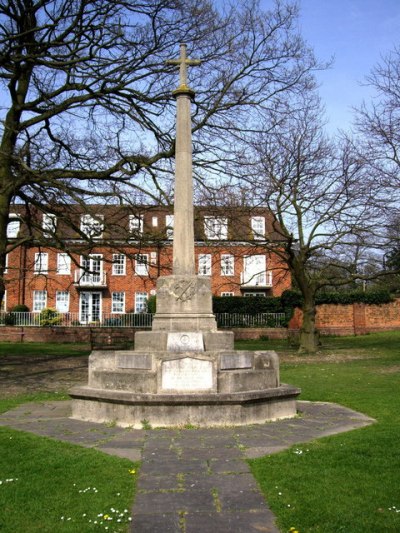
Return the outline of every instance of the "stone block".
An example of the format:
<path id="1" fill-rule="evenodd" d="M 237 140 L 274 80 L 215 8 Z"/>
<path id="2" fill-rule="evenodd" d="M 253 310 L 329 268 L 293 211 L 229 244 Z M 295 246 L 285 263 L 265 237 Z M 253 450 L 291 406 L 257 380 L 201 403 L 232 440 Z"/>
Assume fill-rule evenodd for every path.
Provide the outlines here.
<path id="1" fill-rule="evenodd" d="M 162 391 L 188 392 L 205 391 L 213 391 L 216 387 L 216 366 L 213 361 L 190 357 L 184 357 L 161 361 L 160 369 L 161 377 L 160 382 Z"/>
<path id="2" fill-rule="evenodd" d="M 124 369 L 125 370 L 105 371 L 95 371 L 91 372 L 89 383 L 89 387 L 96 389 L 102 389 L 110 391 L 123 391 L 135 393 L 144 393 L 155 394 L 157 391 L 157 376 L 156 372 L 137 371 Z"/>
<path id="3" fill-rule="evenodd" d="M 278 387 L 276 372 L 272 369 L 270 370 L 232 370 L 218 373 L 218 393 L 230 393 L 250 391 L 260 391 Z"/>
<path id="4" fill-rule="evenodd" d="M 203 331 L 204 342 L 206 351 L 229 350 L 233 350 L 234 346 L 234 333 L 230 331 Z"/>
<path id="5" fill-rule="evenodd" d="M 254 356 L 251 352 L 237 351 L 233 351 L 230 353 L 220 353 L 220 370 L 246 369 L 252 369 L 253 367 Z"/>
<path id="6" fill-rule="evenodd" d="M 168 332 L 167 351 L 170 352 L 204 352 L 204 347 L 203 334 L 200 332 L 187 332 Z"/>
<path id="7" fill-rule="evenodd" d="M 153 366 L 153 359 L 152 354 L 144 352 L 126 351 L 115 351 L 115 359 L 116 367 L 122 369 L 136 369 L 151 370 Z"/>

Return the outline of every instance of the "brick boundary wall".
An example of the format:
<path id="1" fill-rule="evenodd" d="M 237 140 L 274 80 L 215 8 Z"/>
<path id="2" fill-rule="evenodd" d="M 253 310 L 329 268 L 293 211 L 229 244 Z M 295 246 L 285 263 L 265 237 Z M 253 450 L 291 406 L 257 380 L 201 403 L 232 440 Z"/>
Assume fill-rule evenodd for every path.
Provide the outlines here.
<path id="1" fill-rule="evenodd" d="M 321 335 L 360 335 L 374 332 L 400 330 L 400 298 L 390 303 L 377 305 L 355 303 L 346 305 L 326 304 L 317 306 L 316 325 Z M 100 346 L 104 347 L 122 344 L 133 344 L 136 330 L 129 328 L 121 328 L 59 327 L 33 327 L 1 326 L 0 331 L 0 341 L 19 342 L 50 342 L 59 343 L 77 342 L 88 343 L 95 347 Z M 302 311 L 296 308 L 288 328 L 232 328 L 235 335 L 235 340 L 254 340 L 263 337 L 271 339 L 282 339 L 295 336 L 300 329 L 302 317 Z"/>
<path id="2" fill-rule="evenodd" d="M 392 302 L 378 305 L 358 303 L 344 305 L 340 304 L 324 304 L 317 306 L 316 321 L 316 326 L 321 335 L 360 335 L 374 332 L 400 330 L 400 299 L 396 299 Z M 289 324 L 289 329 L 294 330 L 300 330 L 302 319 L 302 309 L 296 308 L 293 316 Z"/>

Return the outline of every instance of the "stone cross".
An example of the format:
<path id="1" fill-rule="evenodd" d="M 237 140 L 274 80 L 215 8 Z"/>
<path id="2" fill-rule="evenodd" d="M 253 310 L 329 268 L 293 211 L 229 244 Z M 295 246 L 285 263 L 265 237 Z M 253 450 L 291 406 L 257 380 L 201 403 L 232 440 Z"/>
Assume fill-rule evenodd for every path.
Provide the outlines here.
<path id="1" fill-rule="evenodd" d="M 169 64 L 179 66 L 180 70 L 180 88 L 187 88 L 187 66 L 196 66 L 201 64 L 201 60 L 195 60 L 187 58 L 186 51 L 186 44 L 181 43 L 180 46 L 180 55 L 179 59 L 175 59 L 167 60 L 166 63 Z"/>
<path id="2" fill-rule="evenodd" d="M 188 59 L 186 53 L 186 44 L 180 44 L 180 58 L 166 61 L 170 64 L 180 67 L 180 86 L 172 93 L 177 100 L 176 123 L 175 175 L 174 210 L 173 262 L 173 275 L 184 276 L 195 276 L 194 233 L 193 194 L 192 161 L 192 147 L 191 124 L 190 105 L 195 93 L 187 86 L 187 66 L 199 65 L 201 61 Z"/>

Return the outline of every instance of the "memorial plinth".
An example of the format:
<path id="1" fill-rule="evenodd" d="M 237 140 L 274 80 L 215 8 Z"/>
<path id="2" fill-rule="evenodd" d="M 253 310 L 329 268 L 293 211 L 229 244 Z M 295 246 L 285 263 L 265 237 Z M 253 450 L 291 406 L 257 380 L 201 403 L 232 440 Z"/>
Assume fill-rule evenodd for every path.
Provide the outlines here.
<path id="1" fill-rule="evenodd" d="M 194 256 L 192 156 L 190 105 L 194 92 L 187 86 L 186 67 L 199 62 L 187 59 L 185 45 L 181 45 L 181 58 L 170 62 L 180 67 L 180 85 L 173 93 L 177 103 L 177 117 L 173 261 L 173 275 L 161 277 L 157 280 L 157 309 L 151 330 L 135 333 L 135 350 L 111 351 L 95 351 L 90 355 L 88 385 L 71 390 L 73 418 L 140 428 L 146 423 L 156 427 L 182 426 L 188 424 L 204 426 L 243 425 L 296 416 L 296 399 L 301 390 L 280 383 L 278 355 L 272 351 L 235 351 L 233 345 L 234 337 L 231 331 L 218 331 L 212 308 L 211 278 L 204 276 L 196 276 Z"/>

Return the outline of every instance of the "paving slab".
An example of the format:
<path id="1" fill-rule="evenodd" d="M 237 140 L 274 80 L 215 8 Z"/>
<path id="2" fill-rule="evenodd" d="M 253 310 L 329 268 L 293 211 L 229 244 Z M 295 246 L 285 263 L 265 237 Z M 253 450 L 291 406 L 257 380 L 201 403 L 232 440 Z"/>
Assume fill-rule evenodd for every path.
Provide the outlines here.
<path id="1" fill-rule="evenodd" d="M 221 533 L 250 533 L 254 532 L 279 533 L 274 517 L 258 488 L 245 459 L 276 453 L 296 444 L 301 444 L 322 437 L 363 427 L 375 422 L 371 418 L 336 404 L 298 401 L 299 417 L 246 427 L 184 429 L 138 430 L 70 419 L 72 405 L 67 401 L 25 404 L 0 415 L 0 425 L 100 450 L 105 453 L 142 462 L 137 484 L 137 493 L 132 511 L 132 522 L 131 531 L 137 533 L 203 533 L 211 531 Z"/>

